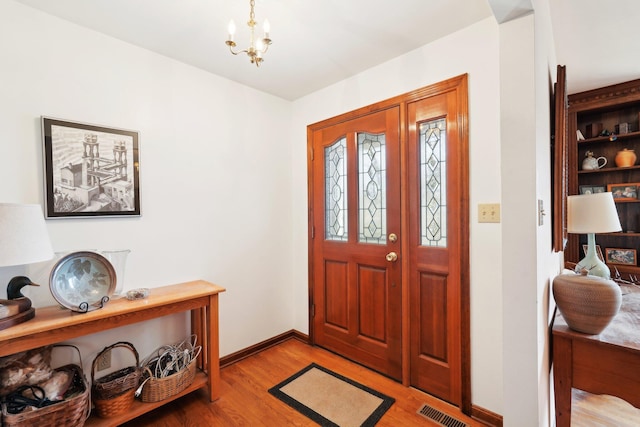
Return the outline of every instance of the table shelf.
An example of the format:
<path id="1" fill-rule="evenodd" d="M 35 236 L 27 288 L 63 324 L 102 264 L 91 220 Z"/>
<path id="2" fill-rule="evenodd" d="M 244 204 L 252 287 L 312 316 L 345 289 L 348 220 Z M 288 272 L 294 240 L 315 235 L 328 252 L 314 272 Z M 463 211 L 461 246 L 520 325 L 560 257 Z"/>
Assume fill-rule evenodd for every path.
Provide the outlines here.
<path id="1" fill-rule="evenodd" d="M 35 317 L 31 320 L 0 331 L 0 357 L 43 346 L 53 344 L 94 333 L 186 311 L 191 311 L 191 331 L 199 337 L 203 350 L 198 359 L 198 371 L 192 384 L 182 392 L 160 402 L 148 403 L 136 401 L 131 409 L 120 416 L 104 419 L 92 415 L 87 422 L 87 426 L 115 426 L 135 418 L 197 389 L 207 388 L 211 402 L 219 397 L 219 385 L 218 294 L 225 291 L 224 288 L 202 280 L 189 282 L 150 289 L 150 295 L 145 299 L 132 301 L 122 298 L 112 300 L 101 309 L 85 313 L 77 313 L 56 306 L 37 308 Z"/>

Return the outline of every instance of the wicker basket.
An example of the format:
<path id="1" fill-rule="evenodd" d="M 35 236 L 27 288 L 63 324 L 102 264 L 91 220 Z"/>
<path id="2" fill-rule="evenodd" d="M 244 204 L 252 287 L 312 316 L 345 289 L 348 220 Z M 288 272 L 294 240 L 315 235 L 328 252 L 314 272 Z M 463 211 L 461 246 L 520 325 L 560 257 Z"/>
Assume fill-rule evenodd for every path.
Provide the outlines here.
<path id="1" fill-rule="evenodd" d="M 155 378 L 149 368 L 145 367 L 145 373 L 146 379 L 141 392 L 141 400 L 144 402 L 157 402 L 165 399 L 179 393 L 188 387 L 194 380 L 196 372 L 196 358 L 193 358 L 189 364 L 185 368 L 178 372 L 163 378 Z"/>
<path id="2" fill-rule="evenodd" d="M 55 345 L 54 348 L 57 347 L 67 346 L 75 348 L 78 352 L 80 359 L 80 365 L 71 364 L 56 368 L 56 372 L 65 370 L 74 373 L 73 383 L 79 390 L 75 395 L 55 404 L 31 410 L 26 410 L 17 414 L 9 414 L 5 404 L 2 405 L 2 425 L 5 427 L 30 427 L 34 426 L 43 427 L 82 427 L 89 416 L 91 408 L 89 392 L 90 390 L 89 385 L 81 367 L 82 363 L 79 349 L 75 346 L 63 345 Z"/>
<path id="3" fill-rule="evenodd" d="M 139 355 L 133 344 L 126 342 L 118 342 L 104 348 L 96 357 L 93 362 L 91 375 L 92 383 L 92 399 L 98 416 L 104 418 L 112 417 L 128 410 L 135 400 L 135 392 L 140 382 L 143 373 L 139 367 Z M 99 379 L 95 379 L 95 372 L 100 358 L 106 353 L 116 348 L 125 348 L 131 351 L 135 357 L 135 365 L 127 367 L 111 373 Z"/>

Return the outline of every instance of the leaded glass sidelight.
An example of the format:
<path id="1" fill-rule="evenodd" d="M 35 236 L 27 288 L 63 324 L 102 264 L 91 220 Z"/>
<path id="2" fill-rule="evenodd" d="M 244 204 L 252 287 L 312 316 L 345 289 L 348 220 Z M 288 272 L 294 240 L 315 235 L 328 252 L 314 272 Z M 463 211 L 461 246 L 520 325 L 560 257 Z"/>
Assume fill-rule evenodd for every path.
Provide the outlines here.
<path id="1" fill-rule="evenodd" d="M 343 137 L 324 149 L 325 162 L 325 240 L 342 241 L 348 241 L 348 231 L 347 188 L 346 138 L 346 137 Z"/>
<path id="2" fill-rule="evenodd" d="M 386 244 L 386 171 L 385 134 L 377 134 L 359 133 L 358 138 L 358 171 L 359 203 L 358 240 L 363 243 Z"/>
<path id="3" fill-rule="evenodd" d="M 439 119 L 422 123 L 419 130 L 420 146 L 420 175 L 421 199 L 420 203 L 421 227 L 421 246 L 447 247 L 447 236 L 446 177 L 446 118 Z"/>

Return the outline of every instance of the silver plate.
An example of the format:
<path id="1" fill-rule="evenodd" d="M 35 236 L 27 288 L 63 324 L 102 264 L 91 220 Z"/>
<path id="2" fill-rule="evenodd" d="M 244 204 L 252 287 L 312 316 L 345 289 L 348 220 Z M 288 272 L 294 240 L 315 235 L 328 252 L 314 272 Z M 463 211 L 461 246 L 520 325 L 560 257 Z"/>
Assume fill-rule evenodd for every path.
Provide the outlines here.
<path id="1" fill-rule="evenodd" d="M 69 253 L 59 260 L 54 266 L 51 272 L 49 282 L 51 293 L 58 303 L 65 307 L 74 311 L 86 312 L 101 307 L 114 292 L 116 285 L 116 273 L 110 262 L 103 256 L 97 253 L 86 251 Z"/>

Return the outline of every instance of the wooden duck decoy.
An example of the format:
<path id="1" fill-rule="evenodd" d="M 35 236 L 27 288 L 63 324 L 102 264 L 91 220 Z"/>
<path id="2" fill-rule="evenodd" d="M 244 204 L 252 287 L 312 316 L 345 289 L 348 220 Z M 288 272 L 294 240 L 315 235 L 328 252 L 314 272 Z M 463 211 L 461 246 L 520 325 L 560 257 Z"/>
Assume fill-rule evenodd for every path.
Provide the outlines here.
<path id="1" fill-rule="evenodd" d="M 7 286 L 7 300 L 0 299 L 0 330 L 28 320 L 35 316 L 35 310 L 32 306 L 31 300 L 23 295 L 21 291 L 24 286 L 40 286 L 34 283 L 28 278 L 24 276 L 17 276 L 12 278 Z"/>

